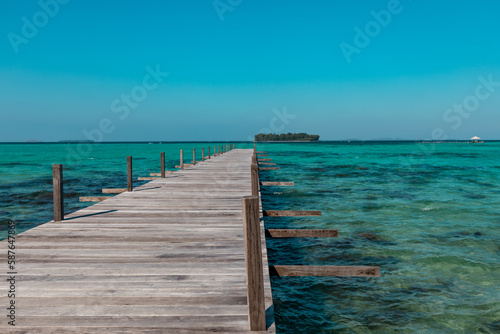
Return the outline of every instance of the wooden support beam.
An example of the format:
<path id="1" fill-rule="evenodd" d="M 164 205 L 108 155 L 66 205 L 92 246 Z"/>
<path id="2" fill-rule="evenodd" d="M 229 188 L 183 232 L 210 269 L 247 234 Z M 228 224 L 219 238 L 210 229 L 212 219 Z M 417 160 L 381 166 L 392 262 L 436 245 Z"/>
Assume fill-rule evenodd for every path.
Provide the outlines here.
<path id="1" fill-rule="evenodd" d="M 259 162 L 260 165 L 276 165 L 276 163 L 266 162 Z"/>
<path id="2" fill-rule="evenodd" d="M 129 192 L 133 191 L 132 171 L 132 156 L 127 156 L 127 191 L 129 191 Z"/>
<path id="3" fill-rule="evenodd" d="M 184 163 L 183 150 L 180 150 L 180 164 L 179 166 L 175 166 L 175 168 L 180 168 L 182 171 L 184 168 Z"/>
<path id="4" fill-rule="evenodd" d="M 165 170 L 165 175 L 168 175 L 173 173 L 175 171 Z M 150 173 L 150 176 L 161 176 L 161 173 Z"/>
<path id="5" fill-rule="evenodd" d="M 208 148 L 208 159 L 211 159 L 211 155 L 210 146 Z"/>
<path id="6" fill-rule="evenodd" d="M 264 283 L 263 278 L 263 269 L 261 245 L 260 225 L 259 216 L 259 198 L 256 196 L 242 197 L 243 220 L 246 274 L 247 274 L 247 298 L 249 326 L 250 331 L 266 331 L 265 308 Z"/>
<path id="7" fill-rule="evenodd" d="M 109 189 L 102 189 L 102 193 L 114 194 L 126 192 L 127 190 L 127 188 L 111 188 Z"/>
<path id="8" fill-rule="evenodd" d="M 187 167 L 190 167 L 194 165 L 191 164 L 183 164 L 181 168 L 181 166 L 175 166 L 175 168 L 185 169 L 183 168 Z"/>
<path id="9" fill-rule="evenodd" d="M 263 181 L 259 183 L 263 186 L 294 186 L 294 182 L 290 182 L 278 181 L 274 182 L 268 181 Z"/>
<path id="10" fill-rule="evenodd" d="M 307 237 L 312 237 L 316 238 L 321 237 L 338 237 L 338 230 L 320 229 L 266 229 L 266 236 L 274 238 L 284 238 Z"/>
<path id="11" fill-rule="evenodd" d="M 262 155 L 257 155 L 258 159 L 260 157 L 267 157 L 270 155 L 264 155 L 260 154 Z"/>
<path id="12" fill-rule="evenodd" d="M 196 152 L 194 147 L 193 150 L 193 157 L 192 164 L 195 165 L 196 163 Z"/>
<path id="13" fill-rule="evenodd" d="M 263 212 L 263 216 L 276 217 L 296 217 L 315 216 L 321 216 L 321 211 L 311 211 L 289 210 L 264 210 Z"/>
<path id="14" fill-rule="evenodd" d="M 160 175 L 161 173 L 160 177 L 162 178 L 165 178 L 165 152 L 161 152 L 161 170 Z"/>
<path id="15" fill-rule="evenodd" d="M 262 159 L 258 159 L 258 162 L 267 161 L 272 161 L 272 159 L 270 158 L 264 158 Z"/>
<path id="16" fill-rule="evenodd" d="M 138 181 L 148 181 L 160 179 L 162 177 L 138 177 Z"/>
<path id="17" fill-rule="evenodd" d="M 204 147 L 202 147 L 202 162 L 203 162 L 205 158 Z"/>
<path id="18" fill-rule="evenodd" d="M 270 267 L 270 274 L 273 276 L 334 276 L 357 277 L 380 277 L 380 268 L 372 266 L 312 266 L 290 265 L 275 265 Z"/>
<path id="19" fill-rule="evenodd" d="M 103 201 L 107 199 L 114 197 L 112 196 L 85 196 L 83 197 L 79 197 L 79 201 L 82 202 L 98 202 Z"/>
<path id="20" fill-rule="evenodd" d="M 278 170 L 281 168 L 277 167 L 260 167 L 259 170 Z"/>
<path id="21" fill-rule="evenodd" d="M 53 193 L 54 215 L 54 221 L 62 221 L 64 218 L 64 202 L 63 179 L 63 164 L 53 164 Z"/>
<path id="22" fill-rule="evenodd" d="M 265 153 L 265 151 L 256 151 L 257 154 L 261 154 Z"/>

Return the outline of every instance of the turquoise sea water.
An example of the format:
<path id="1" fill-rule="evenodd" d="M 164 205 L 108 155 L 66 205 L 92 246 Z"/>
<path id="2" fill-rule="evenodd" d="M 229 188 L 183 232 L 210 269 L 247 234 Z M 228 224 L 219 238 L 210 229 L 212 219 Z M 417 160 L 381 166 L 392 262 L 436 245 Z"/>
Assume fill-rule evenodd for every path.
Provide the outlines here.
<path id="1" fill-rule="evenodd" d="M 500 142 L 479 144 L 452 143 L 438 144 L 397 143 L 279 143 L 257 144 L 258 150 L 266 151 L 281 170 L 260 172 L 261 180 L 295 181 L 295 187 L 265 187 L 262 191 L 264 209 L 322 210 L 322 217 L 267 218 L 267 228 L 330 228 L 339 230 L 339 238 L 313 238 L 268 240 L 270 264 L 339 265 L 376 265 L 381 267 L 381 278 L 284 277 L 271 279 L 278 333 L 499 333 L 500 327 Z M 191 149 L 212 146 L 219 143 L 125 144 L 93 144 L 90 154 L 82 149 L 78 160 L 66 144 L 0 144 L 0 234 L 5 232 L 7 219 L 16 220 L 21 231 L 52 219 L 51 163 L 64 163 L 66 212 L 73 211 L 89 204 L 77 202 L 79 196 L 98 194 L 102 188 L 126 187 L 126 155 L 133 155 L 136 177 L 159 171 L 159 152 L 166 151 L 167 167 L 178 163 L 179 148 L 187 151 L 186 160 L 191 159 Z M 251 148 L 252 144 L 237 144 L 241 148 Z M 70 146 L 76 152 L 76 143 Z"/>

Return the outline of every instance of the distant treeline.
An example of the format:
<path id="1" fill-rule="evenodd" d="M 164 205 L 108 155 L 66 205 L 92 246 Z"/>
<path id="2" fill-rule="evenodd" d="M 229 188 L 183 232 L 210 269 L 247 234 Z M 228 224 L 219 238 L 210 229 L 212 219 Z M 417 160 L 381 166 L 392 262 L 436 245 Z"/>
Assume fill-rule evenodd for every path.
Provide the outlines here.
<path id="1" fill-rule="evenodd" d="M 312 135 L 305 133 L 298 133 L 276 134 L 266 134 L 260 133 L 256 135 L 255 136 L 254 141 L 318 141 L 320 136 L 318 135 Z"/>

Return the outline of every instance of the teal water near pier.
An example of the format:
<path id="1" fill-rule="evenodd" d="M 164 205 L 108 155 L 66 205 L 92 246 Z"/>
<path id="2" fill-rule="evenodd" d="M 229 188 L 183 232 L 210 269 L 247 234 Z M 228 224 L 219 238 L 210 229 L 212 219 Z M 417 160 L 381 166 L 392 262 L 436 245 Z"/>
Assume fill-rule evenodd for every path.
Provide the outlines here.
<path id="1" fill-rule="evenodd" d="M 319 142 L 315 143 L 257 143 L 257 150 L 266 152 L 281 169 L 276 171 L 261 171 L 261 180 L 295 181 L 295 187 L 262 187 L 263 209 L 322 210 L 322 217 L 266 218 L 268 228 L 327 228 L 339 230 L 339 238 L 305 238 L 267 240 L 270 264 L 337 265 L 376 265 L 381 267 L 381 278 L 285 277 L 272 279 L 273 295 L 278 333 L 499 333 L 500 326 L 500 142 L 488 142 L 481 144 L 456 143 L 426 144 L 399 142 L 361 143 Z M 159 171 L 159 152 L 166 152 L 166 169 L 172 169 L 179 162 L 179 150 L 184 148 L 186 162 L 192 159 L 192 148 L 196 148 L 200 158 L 201 147 L 215 146 L 221 143 L 107 143 L 84 146 L 76 144 L 0 144 L 0 238 L 4 238 L 9 219 L 16 220 L 18 233 L 52 220 L 52 163 L 64 163 L 65 211 L 72 212 L 89 205 L 78 201 L 79 196 L 99 195 L 102 188 L 126 188 L 126 155 L 134 156 L 134 178 Z M 242 143 L 237 148 L 251 148 L 254 144 Z"/>

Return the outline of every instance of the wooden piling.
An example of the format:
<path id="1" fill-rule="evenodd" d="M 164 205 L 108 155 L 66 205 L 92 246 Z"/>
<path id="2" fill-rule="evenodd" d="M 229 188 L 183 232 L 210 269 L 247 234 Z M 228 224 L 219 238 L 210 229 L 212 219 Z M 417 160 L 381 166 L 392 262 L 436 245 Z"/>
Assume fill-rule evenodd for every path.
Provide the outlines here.
<path id="1" fill-rule="evenodd" d="M 192 162 L 194 166 L 196 163 L 196 152 L 194 147 L 193 149 L 193 162 Z"/>
<path id="2" fill-rule="evenodd" d="M 252 164 L 251 167 L 251 182 L 252 192 L 252 196 L 259 196 L 259 182 L 258 169 L 258 165 L 256 164 Z"/>
<path id="3" fill-rule="evenodd" d="M 132 170 L 132 156 L 127 156 L 127 191 L 129 192 L 133 191 Z"/>
<path id="4" fill-rule="evenodd" d="M 165 178 L 165 152 L 161 152 L 161 178 Z"/>
<path id="5" fill-rule="evenodd" d="M 201 158 L 202 162 L 203 162 L 205 158 L 204 147 L 202 147 L 202 160 Z"/>
<path id="6" fill-rule="evenodd" d="M 64 201 L 63 194 L 64 196 L 63 187 L 63 164 L 53 164 L 53 190 L 54 212 L 54 221 L 62 221 L 64 218 Z"/>
<path id="7" fill-rule="evenodd" d="M 211 158 L 210 145 L 208 148 L 208 159 L 212 159 Z"/>
<path id="8" fill-rule="evenodd" d="M 263 271 L 260 230 L 259 213 L 259 198 L 255 196 L 242 197 L 243 218 L 244 228 L 245 260 L 247 279 L 247 298 L 249 326 L 250 331 L 266 331 L 265 309 L 264 294 Z"/>
<path id="9" fill-rule="evenodd" d="M 184 169 L 184 165 L 183 150 L 180 150 L 180 163 L 179 167 L 182 171 Z"/>

